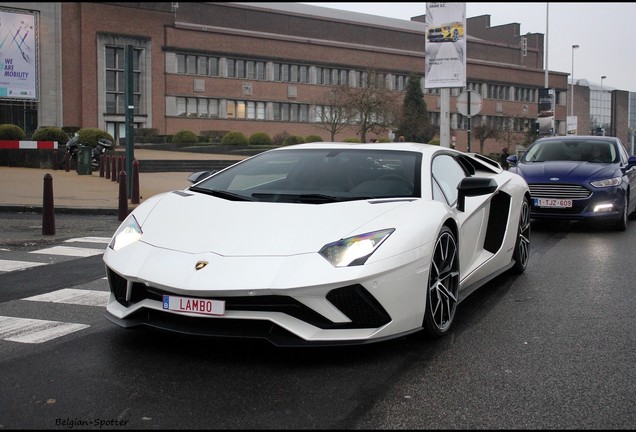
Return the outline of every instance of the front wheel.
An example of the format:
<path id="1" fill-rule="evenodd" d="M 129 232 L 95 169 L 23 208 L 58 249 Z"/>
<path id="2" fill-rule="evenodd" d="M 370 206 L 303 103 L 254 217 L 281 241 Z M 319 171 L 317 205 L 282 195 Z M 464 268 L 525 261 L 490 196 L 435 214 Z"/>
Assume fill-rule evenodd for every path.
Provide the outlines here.
<path id="1" fill-rule="evenodd" d="M 520 211 L 519 222 L 515 247 L 513 254 L 513 258 L 515 263 L 512 269 L 513 272 L 519 274 L 523 273 L 527 267 L 529 259 L 530 239 L 531 224 L 530 221 L 530 205 L 528 197 L 524 197 Z"/>
<path id="2" fill-rule="evenodd" d="M 426 306 L 423 321 L 423 327 L 430 336 L 441 337 L 448 332 L 453 322 L 458 301 L 459 279 L 459 257 L 456 237 L 450 228 L 444 226 L 438 236 L 434 248 L 429 271 L 429 276 L 426 299 Z"/>
<path id="3" fill-rule="evenodd" d="M 627 229 L 629 208 L 629 200 L 626 196 L 622 212 L 614 226 L 617 231 L 624 231 Z"/>

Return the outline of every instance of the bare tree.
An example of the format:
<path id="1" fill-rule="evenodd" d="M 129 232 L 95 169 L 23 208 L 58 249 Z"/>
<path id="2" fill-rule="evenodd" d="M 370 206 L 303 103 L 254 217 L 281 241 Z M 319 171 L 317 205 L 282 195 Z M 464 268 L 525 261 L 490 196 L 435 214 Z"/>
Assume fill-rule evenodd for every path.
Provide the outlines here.
<path id="1" fill-rule="evenodd" d="M 500 135 L 500 129 L 498 129 L 488 121 L 484 120 L 483 115 L 480 120 L 476 126 L 471 126 L 471 134 L 477 138 L 479 142 L 479 153 L 483 155 L 484 146 L 486 139 L 492 138 L 497 139 Z"/>
<path id="2" fill-rule="evenodd" d="M 330 89 L 326 92 L 323 98 L 316 103 L 316 114 L 319 121 L 318 126 L 326 130 L 330 133 L 331 141 L 335 141 L 336 134 L 348 126 L 352 115 L 348 103 L 348 99 L 343 86 L 338 86 Z"/>
<path id="3" fill-rule="evenodd" d="M 515 130 L 516 117 L 506 116 L 504 119 L 499 137 L 499 138 L 504 140 L 508 149 L 513 149 L 519 144 L 523 142 L 525 138 L 523 133 L 521 133 Z"/>
<path id="4" fill-rule="evenodd" d="M 391 128 L 395 125 L 399 115 L 400 107 L 397 99 L 399 95 L 394 93 L 387 89 L 382 78 L 384 76 L 373 71 L 367 71 L 363 76 L 363 81 L 359 87 L 342 86 L 341 89 L 345 95 L 350 113 L 355 113 L 349 120 L 357 126 L 359 135 L 362 142 L 366 142 L 366 136 L 368 132 L 378 133 L 382 133 Z"/>

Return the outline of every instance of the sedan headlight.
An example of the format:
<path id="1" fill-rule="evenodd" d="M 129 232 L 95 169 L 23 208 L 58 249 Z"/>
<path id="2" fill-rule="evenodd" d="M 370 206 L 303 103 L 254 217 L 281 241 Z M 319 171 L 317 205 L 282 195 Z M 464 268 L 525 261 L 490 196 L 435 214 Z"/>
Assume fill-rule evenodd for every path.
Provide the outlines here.
<path id="1" fill-rule="evenodd" d="M 595 181 L 591 182 L 591 185 L 595 187 L 601 188 L 606 187 L 619 186 L 622 182 L 622 177 L 616 177 L 614 178 L 608 179 Z"/>
<path id="2" fill-rule="evenodd" d="M 112 239 L 109 245 L 110 248 L 116 251 L 121 249 L 139 240 L 143 233 L 137 221 L 133 215 L 130 215 L 118 229 Z"/>
<path id="3" fill-rule="evenodd" d="M 358 235 L 337 241 L 323 246 L 319 252 L 322 256 L 334 266 L 339 267 L 362 265 L 394 231 L 394 229 L 385 229 L 379 231 Z"/>

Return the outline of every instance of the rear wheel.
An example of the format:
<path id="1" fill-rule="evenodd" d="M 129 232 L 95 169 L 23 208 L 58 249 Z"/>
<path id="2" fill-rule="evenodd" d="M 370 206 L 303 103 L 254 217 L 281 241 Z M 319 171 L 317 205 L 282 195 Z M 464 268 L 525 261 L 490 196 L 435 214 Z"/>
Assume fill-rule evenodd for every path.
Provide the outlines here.
<path id="1" fill-rule="evenodd" d="M 530 221 L 530 205 L 528 197 L 524 197 L 521 207 L 518 227 L 517 238 L 513 255 L 515 263 L 511 270 L 519 275 L 524 272 L 528 264 L 529 259 L 530 237 L 531 226 Z"/>
<path id="2" fill-rule="evenodd" d="M 428 334 L 434 337 L 440 337 L 448 332 L 453 322 L 458 301 L 459 277 L 459 262 L 457 242 L 454 233 L 445 225 L 439 234 L 435 244 L 429 272 L 425 312 L 423 322 L 423 327 Z"/>

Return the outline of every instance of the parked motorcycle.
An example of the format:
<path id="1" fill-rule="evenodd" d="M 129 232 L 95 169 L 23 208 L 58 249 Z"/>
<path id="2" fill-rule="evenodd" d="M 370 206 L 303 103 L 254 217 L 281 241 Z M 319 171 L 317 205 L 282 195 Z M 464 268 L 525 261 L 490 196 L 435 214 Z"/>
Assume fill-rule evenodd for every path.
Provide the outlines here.
<path id="1" fill-rule="evenodd" d="M 101 160 L 101 156 L 108 150 L 112 148 L 112 141 L 102 138 L 99 139 L 97 144 L 92 150 L 92 160 L 91 164 L 93 170 L 98 170 L 100 165 Z"/>
<path id="2" fill-rule="evenodd" d="M 69 165 L 73 160 L 77 165 L 77 159 L 79 144 L 79 136 L 76 132 L 69 140 L 65 145 L 66 149 L 65 155 L 59 165 L 59 169 L 64 169 L 68 160 Z"/>
<path id="3" fill-rule="evenodd" d="M 78 155 L 79 149 L 81 145 L 79 142 L 79 135 L 76 133 L 66 144 L 66 153 L 59 166 L 61 169 L 65 168 L 67 161 L 70 163 L 74 161 L 77 167 Z M 101 155 L 112 148 L 112 141 L 102 138 L 99 139 L 97 144 L 91 151 L 91 164 L 92 170 L 98 170 L 101 162 Z"/>

